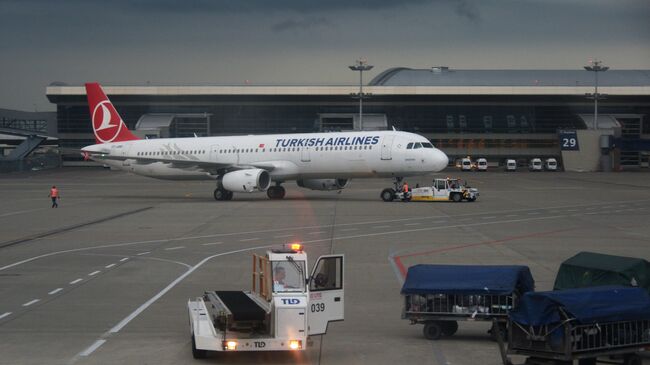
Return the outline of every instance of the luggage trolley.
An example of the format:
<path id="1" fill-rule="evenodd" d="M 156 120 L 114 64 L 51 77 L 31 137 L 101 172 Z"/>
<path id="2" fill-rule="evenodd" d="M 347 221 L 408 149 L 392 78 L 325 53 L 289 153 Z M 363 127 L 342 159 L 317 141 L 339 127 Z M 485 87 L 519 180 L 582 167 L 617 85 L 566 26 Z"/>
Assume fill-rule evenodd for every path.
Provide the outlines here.
<path id="1" fill-rule="evenodd" d="M 411 324 L 424 324 L 423 333 L 426 339 L 436 340 L 444 336 L 451 336 L 458 330 L 458 321 L 491 321 L 495 318 L 491 331 L 493 337 L 499 332 L 506 336 L 507 312 L 516 307 L 520 296 L 527 292 L 534 290 L 534 282 L 528 266 L 488 266 L 466 265 L 416 265 L 409 268 L 401 293 L 405 299 L 401 318 L 410 320 Z"/>
<path id="2" fill-rule="evenodd" d="M 638 353 L 650 348 L 650 297 L 644 289 L 636 288 L 606 286 L 548 292 L 528 293 L 522 297 L 518 307 L 509 313 L 509 340 L 507 353 L 527 356 L 525 364 L 573 364 L 576 359 L 580 365 L 595 364 L 601 360 L 610 364 L 641 365 L 642 360 Z M 499 342 L 504 364 L 512 364 L 505 354 L 503 341 Z"/>

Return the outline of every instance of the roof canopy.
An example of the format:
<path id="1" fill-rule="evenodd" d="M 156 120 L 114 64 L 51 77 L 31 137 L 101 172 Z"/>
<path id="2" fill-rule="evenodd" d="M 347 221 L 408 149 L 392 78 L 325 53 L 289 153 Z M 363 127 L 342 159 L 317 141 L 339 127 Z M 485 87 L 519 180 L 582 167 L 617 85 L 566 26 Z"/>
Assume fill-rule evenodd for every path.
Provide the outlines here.
<path id="1" fill-rule="evenodd" d="M 528 267 L 524 266 L 449 265 L 416 265 L 409 268 L 402 290 L 402 294 L 481 294 L 508 295 L 516 291 L 523 293 L 534 290 L 534 281 Z"/>
<path id="2" fill-rule="evenodd" d="M 457 70 L 446 67 L 434 67 L 429 69 L 391 68 L 377 75 L 368 85 L 373 86 L 573 86 L 593 86 L 595 80 L 594 73 L 584 70 Z M 650 70 L 611 70 L 599 73 L 599 86 L 650 86 Z"/>
<path id="3" fill-rule="evenodd" d="M 650 296 L 645 290 L 638 288 L 615 287 L 607 286 L 547 292 L 529 292 L 524 295 L 517 306 L 509 312 L 509 316 L 513 321 L 523 325 L 530 325 L 535 326 L 558 323 L 566 318 L 563 313 L 583 324 L 587 324 L 650 319 Z"/>
<path id="4" fill-rule="evenodd" d="M 644 259 L 609 255 L 591 252 L 581 252 L 561 263 L 555 282 L 554 289 L 558 290 L 583 287 L 609 285 L 636 286 L 644 288 L 650 292 L 650 263 Z"/>

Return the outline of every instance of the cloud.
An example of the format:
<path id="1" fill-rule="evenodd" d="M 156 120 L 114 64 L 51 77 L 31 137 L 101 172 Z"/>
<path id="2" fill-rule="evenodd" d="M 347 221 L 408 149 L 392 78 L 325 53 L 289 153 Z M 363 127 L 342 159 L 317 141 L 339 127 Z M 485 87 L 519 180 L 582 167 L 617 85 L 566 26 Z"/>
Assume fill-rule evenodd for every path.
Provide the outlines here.
<path id="1" fill-rule="evenodd" d="M 459 16 L 464 17 L 471 21 L 475 22 L 480 21 L 480 16 L 479 12 L 477 8 L 474 4 L 469 2 L 465 0 L 458 0 L 455 9 L 456 12 Z"/>

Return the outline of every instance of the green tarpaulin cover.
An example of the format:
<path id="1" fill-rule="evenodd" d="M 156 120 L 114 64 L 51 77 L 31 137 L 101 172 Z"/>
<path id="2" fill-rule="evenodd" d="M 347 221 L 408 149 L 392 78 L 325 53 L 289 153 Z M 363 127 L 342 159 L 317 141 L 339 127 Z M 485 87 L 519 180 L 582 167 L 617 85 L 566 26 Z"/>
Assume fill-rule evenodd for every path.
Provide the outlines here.
<path id="1" fill-rule="evenodd" d="M 643 288 L 650 291 L 650 263 L 644 259 L 609 255 L 590 252 L 581 252 L 563 262 L 558 272 L 554 286 L 554 290 L 610 285 L 618 285 L 638 287 Z"/>

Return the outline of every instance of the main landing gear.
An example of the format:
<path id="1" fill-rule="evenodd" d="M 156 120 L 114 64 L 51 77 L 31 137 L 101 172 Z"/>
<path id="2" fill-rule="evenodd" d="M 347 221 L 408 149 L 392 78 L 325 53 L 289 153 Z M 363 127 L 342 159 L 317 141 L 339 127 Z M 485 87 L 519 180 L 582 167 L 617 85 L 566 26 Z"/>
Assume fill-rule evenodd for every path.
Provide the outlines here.
<path id="1" fill-rule="evenodd" d="M 401 190 L 400 189 L 399 184 L 401 183 L 402 179 L 402 177 L 395 177 L 394 180 L 393 185 L 394 183 L 394 188 L 387 188 L 382 191 L 380 195 L 383 201 L 388 202 L 389 202 L 393 201 L 396 197 L 396 192 Z"/>
<path id="2" fill-rule="evenodd" d="M 272 186 L 267 189 L 267 195 L 270 199 L 274 200 L 278 200 L 283 199 L 286 193 L 285 189 L 281 186 L 279 185 L 275 185 L 277 186 Z"/>
<path id="3" fill-rule="evenodd" d="M 224 201 L 231 200 L 233 196 L 233 192 L 226 190 L 222 188 L 216 188 L 214 191 L 214 196 L 215 200 L 220 201 Z"/>

